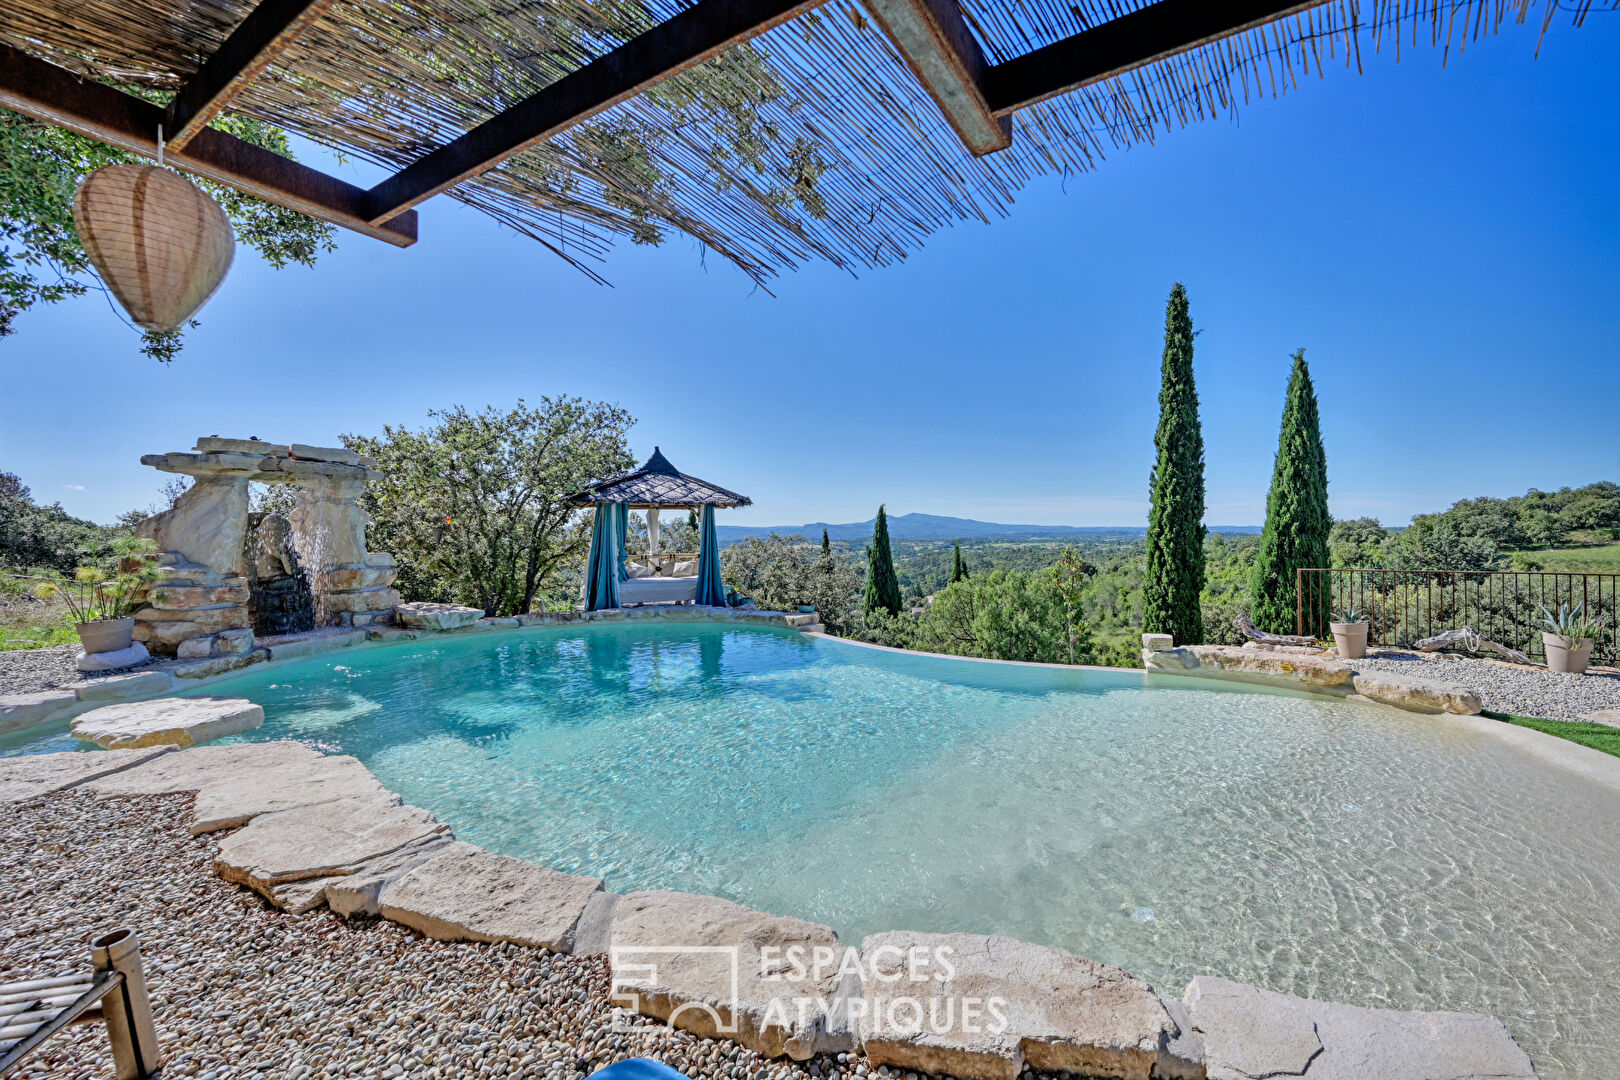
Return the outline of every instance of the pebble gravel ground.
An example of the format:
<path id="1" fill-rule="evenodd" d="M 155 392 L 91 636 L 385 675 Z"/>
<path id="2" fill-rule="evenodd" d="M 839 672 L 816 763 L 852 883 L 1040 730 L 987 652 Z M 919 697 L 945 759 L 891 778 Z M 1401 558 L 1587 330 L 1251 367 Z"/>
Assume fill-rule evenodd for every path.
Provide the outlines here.
<path id="1" fill-rule="evenodd" d="M 1555 720 L 1578 721 L 1586 714 L 1600 710 L 1620 708 L 1620 674 L 1592 671 L 1580 676 L 1448 654 L 1428 654 L 1374 649 L 1367 658 L 1350 662 L 1355 668 L 1411 675 L 1455 684 L 1478 693 L 1486 711 Z"/>
<path id="2" fill-rule="evenodd" d="M 861 1055 L 824 1056 L 805 1063 L 767 1059 L 730 1042 L 700 1039 L 643 1017 L 628 1017 L 608 1005 L 609 975 L 603 957 L 557 957 L 517 945 L 431 942 L 394 923 L 370 919 L 343 920 L 324 908 L 300 917 L 278 912 L 255 894 L 223 882 L 211 872 L 213 841 L 188 835 L 191 799 L 184 795 L 105 799 L 67 792 L 3 808 L 0 825 L 0 982 L 83 971 L 90 937 L 120 926 L 138 930 L 166 1079 L 453 1078 L 535 1077 L 539 1080 L 576 1080 L 618 1060 L 640 1056 L 660 1059 L 696 1080 L 923 1080 L 916 1074 L 871 1067 Z M 104 1030 L 86 1025 L 58 1035 L 27 1060 L 16 1075 L 55 1080 L 104 1080 L 114 1074 Z"/>
<path id="3" fill-rule="evenodd" d="M 81 647 L 77 643 L 48 648 L 0 651 L 0 694 L 18 694 L 72 686 L 81 681 L 129 672 L 130 668 L 88 674 L 79 672 L 74 664 Z"/>

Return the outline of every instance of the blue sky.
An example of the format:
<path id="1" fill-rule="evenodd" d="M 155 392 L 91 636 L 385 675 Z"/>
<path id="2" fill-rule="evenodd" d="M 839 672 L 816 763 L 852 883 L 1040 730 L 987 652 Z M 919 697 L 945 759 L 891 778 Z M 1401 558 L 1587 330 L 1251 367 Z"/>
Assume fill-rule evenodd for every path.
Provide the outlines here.
<path id="1" fill-rule="evenodd" d="M 1165 298 L 1174 280 L 1186 282 L 1196 322 L 1211 524 L 1261 521 L 1291 350 L 1306 346 L 1322 404 L 1333 513 L 1400 522 L 1463 497 L 1620 478 L 1620 198 L 1620 111 L 1613 107 L 1612 55 L 1620 44 L 1620 16 L 1594 12 L 1585 29 L 1555 28 L 1534 61 L 1535 31 L 1510 29 L 1442 65 L 1434 50 L 1370 59 L 1363 77 L 1338 69 L 1287 96 L 1114 155 L 1095 174 L 1032 184 L 1004 220 L 944 230 L 901 266 L 851 277 L 822 265 L 779 278 L 774 298 L 682 236 L 655 250 L 621 245 L 605 268 L 614 288 L 597 287 L 538 246 L 441 197 L 421 207 L 421 243 L 404 252 L 347 232 L 316 269 L 271 270 L 245 251 L 177 362 L 165 368 L 139 356 L 132 333 L 96 297 L 29 314 L 0 346 L 0 466 L 76 514 L 102 520 L 154 500 L 164 476 L 139 465 L 140 454 L 188 448 L 196 435 L 216 433 L 318 443 L 392 423 L 421 424 L 429 408 L 566 394 L 617 401 L 639 419 L 630 436 L 638 456 L 659 443 L 680 468 L 750 494 L 756 506 L 726 516 L 734 524 L 785 524 L 917 511 L 1019 523 L 1134 524 L 1144 522 Z"/>

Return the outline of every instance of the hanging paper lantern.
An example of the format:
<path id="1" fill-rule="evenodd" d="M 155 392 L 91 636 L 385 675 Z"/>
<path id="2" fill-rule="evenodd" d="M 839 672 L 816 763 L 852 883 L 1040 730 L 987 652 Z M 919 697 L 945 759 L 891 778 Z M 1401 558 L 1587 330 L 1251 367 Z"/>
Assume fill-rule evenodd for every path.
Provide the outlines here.
<path id="1" fill-rule="evenodd" d="M 229 222 L 219 205 L 184 176 L 151 165 L 123 164 L 103 167 L 89 174 L 80 184 L 73 201 L 73 215 L 80 239 L 95 269 L 136 324 L 147 330 L 175 330 L 184 324 L 215 292 L 232 263 L 235 239 Z"/>

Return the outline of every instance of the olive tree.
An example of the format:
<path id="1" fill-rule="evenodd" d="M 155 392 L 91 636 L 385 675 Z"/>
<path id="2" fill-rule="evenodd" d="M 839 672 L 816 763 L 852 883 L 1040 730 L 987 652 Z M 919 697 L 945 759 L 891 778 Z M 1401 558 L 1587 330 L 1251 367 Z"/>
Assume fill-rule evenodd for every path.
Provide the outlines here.
<path id="1" fill-rule="evenodd" d="M 461 406 L 429 413 L 431 425 L 419 431 L 385 425 L 381 436 L 344 435 L 347 448 L 376 458 L 382 478 L 370 484 L 362 502 L 371 520 L 371 547 L 393 553 L 400 564 L 399 586 L 407 599 L 453 600 L 482 608 L 488 616 L 526 613 L 543 591 L 556 598 L 566 594 L 589 545 L 589 517 L 565 505 L 564 497 L 592 481 L 627 470 L 633 463 L 624 437 L 634 419 L 619 407 L 567 396 L 474 413 Z"/>

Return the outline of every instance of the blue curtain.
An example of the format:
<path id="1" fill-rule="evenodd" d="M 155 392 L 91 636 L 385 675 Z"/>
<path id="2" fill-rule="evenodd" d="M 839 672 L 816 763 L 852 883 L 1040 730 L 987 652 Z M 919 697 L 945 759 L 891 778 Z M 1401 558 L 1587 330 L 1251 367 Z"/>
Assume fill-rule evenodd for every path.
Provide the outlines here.
<path id="1" fill-rule="evenodd" d="M 695 601 L 699 605 L 722 607 L 726 604 L 725 591 L 721 577 L 719 549 L 712 505 L 705 504 L 702 508 L 700 519 L 700 553 Z"/>
<path id="2" fill-rule="evenodd" d="M 629 580 L 627 543 L 629 530 L 629 508 L 627 503 L 614 504 L 617 543 L 616 556 L 617 578 L 619 582 Z"/>
<path id="3" fill-rule="evenodd" d="M 622 545 L 615 535 L 619 518 L 615 504 L 599 504 L 595 512 L 589 556 L 586 571 L 586 610 L 591 611 L 620 607 L 617 553 L 622 550 Z"/>

